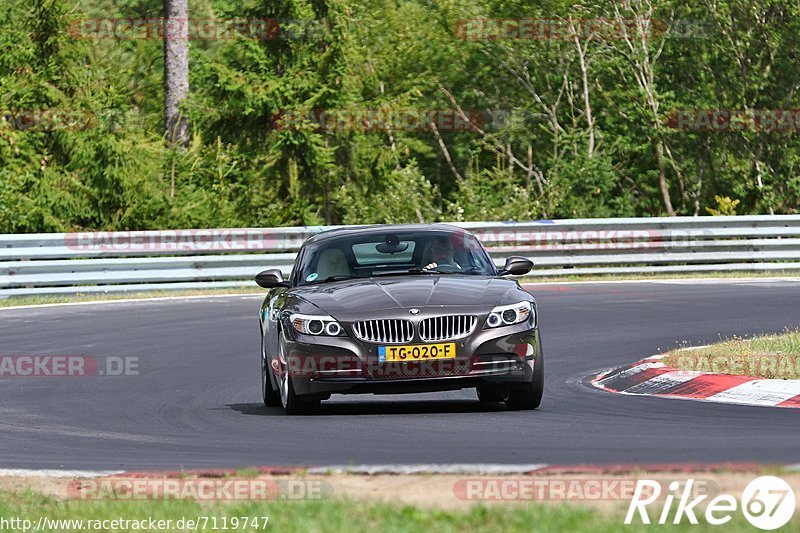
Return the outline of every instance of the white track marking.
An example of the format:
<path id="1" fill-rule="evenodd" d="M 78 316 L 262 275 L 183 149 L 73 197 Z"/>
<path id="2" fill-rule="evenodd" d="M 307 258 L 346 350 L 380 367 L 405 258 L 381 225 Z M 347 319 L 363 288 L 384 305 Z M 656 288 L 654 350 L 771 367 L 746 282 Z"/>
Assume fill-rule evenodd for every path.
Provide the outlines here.
<path id="1" fill-rule="evenodd" d="M 312 474 L 344 473 L 373 475 L 382 474 L 408 475 L 413 474 L 447 474 L 470 475 L 516 475 L 538 470 L 549 466 L 545 464 L 419 464 L 413 465 L 391 464 L 383 465 L 337 465 L 311 468 L 307 471 Z"/>
<path id="2" fill-rule="evenodd" d="M 674 285 L 703 285 L 726 284 L 748 285 L 749 284 L 796 284 L 800 283 L 800 278 L 792 277 L 783 278 L 779 277 L 777 278 L 724 278 L 704 279 L 700 278 L 692 279 L 676 279 L 650 280 L 641 280 L 653 283 L 660 283 Z"/>
<path id="3" fill-rule="evenodd" d="M 706 398 L 706 401 L 726 403 L 739 403 L 749 405 L 761 405 L 774 406 L 800 394 L 800 380 L 773 380 L 756 380 L 745 382 Z"/>
<path id="4" fill-rule="evenodd" d="M 675 371 L 666 373 L 629 388 L 623 391 L 628 394 L 659 394 L 666 390 L 691 380 L 702 374 L 698 372 Z"/>
<path id="5" fill-rule="evenodd" d="M 43 304 L 36 304 L 17 306 L 0 307 L 0 312 L 7 310 L 18 310 L 44 308 L 66 306 L 79 306 L 126 303 L 172 301 L 181 300 L 213 299 L 218 298 L 232 298 L 239 297 L 246 299 L 262 298 L 266 295 L 266 291 L 263 293 L 250 293 L 228 294 L 176 296 L 141 298 L 117 299 L 87 301 L 77 302 L 67 302 Z"/>
<path id="6" fill-rule="evenodd" d="M 595 385 L 603 386 L 605 382 L 623 377 L 629 377 L 651 368 L 661 368 L 665 367 L 664 363 L 658 362 L 645 362 L 627 369 L 623 371 L 598 380 L 594 381 Z"/>
<path id="7" fill-rule="evenodd" d="M 689 351 L 699 349 L 709 348 L 713 345 L 706 345 L 691 346 L 687 346 L 680 348 L 674 351 L 680 352 L 683 351 Z"/>
<path id="8" fill-rule="evenodd" d="M 594 387 L 604 390 L 625 395 L 650 396 L 671 399 L 679 399 L 736 405 L 767 407 L 774 407 L 800 394 L 800 380 L 762 379 L 754 378 L 705 397 L 686 397 L 669 394 L 667 390 L 675 386 L 702 376 L 725 376 L 720 374 L 704 372 L 680 370 L 674 369 L 622 390 L 617 389 L 613 385 L 618 378 L 624 379 L 651 368 L 666 367 L 660 360 L 661 356 L 647 357 L 630 368 L 615 374 L 616 369 L 611 369 L 597 375 L 591 382 Z M 793 406 L 780 406 L 788 408 L 797 408 Z"/>
<path id="9" fill-rule="evenodd" d="M 125 471 L 99 471 L 67 470 L 45 469 L 40 470 L 30 469 L 0 469 L 0 477 L 37 477 L 60 478 L 94 478 L 121 474 Z"/>

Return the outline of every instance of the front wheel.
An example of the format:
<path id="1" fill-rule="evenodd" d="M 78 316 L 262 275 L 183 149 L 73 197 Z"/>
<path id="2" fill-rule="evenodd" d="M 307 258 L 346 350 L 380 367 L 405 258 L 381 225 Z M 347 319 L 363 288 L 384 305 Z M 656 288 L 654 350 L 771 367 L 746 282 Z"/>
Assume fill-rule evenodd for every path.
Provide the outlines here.
<path id="1" fill-rule="evenodd" d="M 261 375 L 261 381 L 262 399 L 265 406 L 272 407 L 281 405 L 281 401 L 279 393 L 274 390 L 271 375 L 271 367 L 267 362 L 262 339 Z"/>
<path id="2" fill-rule="evenodd" d="M 310 400 L 304 399 L 296 394 L 293 383 L 288 371 L 284 371 L 281 376 L 279 387 L 280 389 L 280 401 L 285 413 L 289 415 L 311 414 L 320 404 L 320 400 Z"/>
<path id="3" fill-rule="evenodd" d="M 531 381 L 522 386 L 509 389 L 505 394 L 503 399 L 508 409 L 513 410 L 532 410 L 536 409 L 540 406 L 543 394 L 544 382 L 543 354 L 540 340 L 537 334 L 537 355 L 534 364 L 534 369 Z"/>

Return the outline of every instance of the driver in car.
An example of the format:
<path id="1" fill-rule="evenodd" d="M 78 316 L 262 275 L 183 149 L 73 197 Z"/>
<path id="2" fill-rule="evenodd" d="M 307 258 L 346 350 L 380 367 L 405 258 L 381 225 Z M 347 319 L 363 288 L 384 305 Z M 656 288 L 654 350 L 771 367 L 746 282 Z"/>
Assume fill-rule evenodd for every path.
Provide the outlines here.
<path id="1" fill-rule="evenodd" d="M 446 266 L 460 270 L 461 266 L 453 259 L 454 250 L 449 238 L 444 237 L 434 239 L 430 250 L 431 258 L 431 262 L 425 266 L 424 266 L 422 270 L 433 270 L 441 266 Z"/>

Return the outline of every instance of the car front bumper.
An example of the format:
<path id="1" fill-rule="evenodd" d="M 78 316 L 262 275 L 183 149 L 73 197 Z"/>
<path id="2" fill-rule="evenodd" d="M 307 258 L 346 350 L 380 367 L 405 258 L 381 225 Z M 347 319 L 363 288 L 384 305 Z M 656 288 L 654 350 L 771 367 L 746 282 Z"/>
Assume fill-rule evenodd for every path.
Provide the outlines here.
<path id="1" fill-rule="evenodd" d="M 456 358 L 422 361 L 379 363 L 378 358 L 378 343 L 363 342 L 351 337 L 322 337 L 300 336 L 293 340 L 282 338 L 282 355 L 279 361 L 273 361 L 273 373 L 289 372 L 297 395 L 324 397 L 331 394 L 354 394 L 363 393 L 386 394 L 442 391 L 490 385 L 506 385 L 531 381 L 538 356 L 538 329 L 528 322 L 494 329 L 479 330 L 467 337 L 450 341 L 456 343 Z M 409 344 L 422 344 L 417 341 Z"/>

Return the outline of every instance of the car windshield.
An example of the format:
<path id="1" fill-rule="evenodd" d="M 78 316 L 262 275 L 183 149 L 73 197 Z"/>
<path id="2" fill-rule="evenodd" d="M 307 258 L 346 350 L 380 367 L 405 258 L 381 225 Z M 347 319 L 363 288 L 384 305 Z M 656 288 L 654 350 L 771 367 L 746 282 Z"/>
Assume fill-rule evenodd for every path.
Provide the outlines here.
<path id="1" fill-rule="evenodd" d="M 473 235 L 464 232 L 428 231 L 421 231 L 374 233 L 327 238 L 317 243 L 307 245 L 298 268 L 298 285 L 303 285 L 354 278 L 388 275 L 433 273 L 471 275 L 496 275 L 496 270 L 483 247 Z"/>

